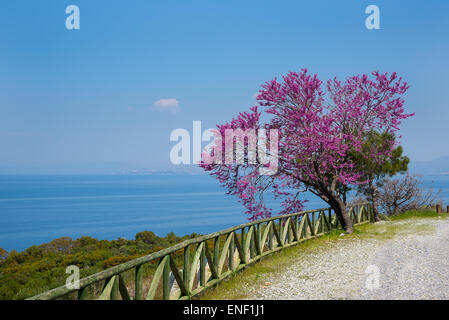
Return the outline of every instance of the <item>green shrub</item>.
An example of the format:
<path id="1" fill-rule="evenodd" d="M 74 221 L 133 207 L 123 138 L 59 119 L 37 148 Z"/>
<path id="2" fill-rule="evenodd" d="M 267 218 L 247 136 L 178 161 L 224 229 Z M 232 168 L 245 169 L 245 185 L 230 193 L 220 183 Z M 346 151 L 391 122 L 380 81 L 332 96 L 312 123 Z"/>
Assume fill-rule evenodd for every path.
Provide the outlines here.
<path id="1" fill-rule="evenodd" d="M 197 237 L 197 233 L 180 237 L 171 232 L 165 237 L 159 237 L 150 231 L 144 231 L 136 234 L 136 240 L 129 240 L 121 238 L 114 240 L 100 240 L 87 236 L 83 236 L 75 240 L 68 237 L 59 238 L 38 246 L 32 246 L 21 252 L 13 250 L 9 253 L 5 250 L 0 248 L 0 299 L 23 299 L 37 294 L 64 284 L 67 276 L 65 272 L 67 266 L 72 265 L 79 266 L 81 273 L 81 278 L 108 268 L 157 251 L 187 239 Z M 175 259 L 180 259 L 179 255 L 175 253 Z M 154 267 L 150 262 L 150 269 Z"/>

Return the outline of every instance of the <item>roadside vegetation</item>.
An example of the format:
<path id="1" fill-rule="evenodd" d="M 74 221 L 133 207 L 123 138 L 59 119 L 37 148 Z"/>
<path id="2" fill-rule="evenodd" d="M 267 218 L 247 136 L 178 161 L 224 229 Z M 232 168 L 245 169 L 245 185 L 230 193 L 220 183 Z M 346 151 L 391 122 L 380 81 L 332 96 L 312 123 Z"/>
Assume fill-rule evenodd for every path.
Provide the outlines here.
<path id="1" fill-rule="evenodd" d="M 0 247 L 0 300 L 23 299 L 65 284 L 67 276 L 66 269 L 68 265 L 77 265 L 80 269 L 80 277 L 84 277 L 128 261 L 157 251 L 188 239 L 200 236 L 194 233 L 180 238 L 171 232 L 166 237 L 159 237 L 149 230 L 136 234 L 135 240 L 120 239 L 108 241 L 85 236 L 74 240 L 69 237 L 58 238 L 50 242 L 37 246 L 32 246 L 21 252 L 14 251 L 8 252 Z M 155 267 L 150 262 L 146 274 L 150 274 Z"/>

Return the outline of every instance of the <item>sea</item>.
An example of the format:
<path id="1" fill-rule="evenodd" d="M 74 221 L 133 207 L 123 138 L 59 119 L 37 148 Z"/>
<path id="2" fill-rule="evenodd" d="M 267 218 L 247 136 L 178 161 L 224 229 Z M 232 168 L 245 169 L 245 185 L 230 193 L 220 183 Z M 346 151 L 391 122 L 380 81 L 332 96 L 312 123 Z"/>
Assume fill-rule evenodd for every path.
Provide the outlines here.
<path id="1" fill-rule="evenodd" d="M 249 217 L 235 196 L 227 195 L 216 179 L 208 175 L 171 174 L 128 175 L 0 175 L 0 247 L 8 251 L 14 250 L 21 251 L 33 245 L 39 245 L 60 237 L 70 237 L 75 239 L 81 236 L 89 236 L 101 239 L 110 240 L 119 238 L 134 239 L 136 233 L 147 230 L 153 231 L 161 237 L 170 232 L 180 235 L 195 233 L 205 234 L 214 232 L 247 222 Z M 441 189 L 440 198 L 445 204 L 449 204 L 449 175 L 444 175 L 424 176 L 424 185 L 435 190 Z M 311 209 L 328 207 L 323 201 L 311 194 L 304 193 L 302 198 L 307 200 L 306 209 Z M 279 203 L 273 199 L 267 199 L 267 203 L 276 213 L 279 209 Z"/>

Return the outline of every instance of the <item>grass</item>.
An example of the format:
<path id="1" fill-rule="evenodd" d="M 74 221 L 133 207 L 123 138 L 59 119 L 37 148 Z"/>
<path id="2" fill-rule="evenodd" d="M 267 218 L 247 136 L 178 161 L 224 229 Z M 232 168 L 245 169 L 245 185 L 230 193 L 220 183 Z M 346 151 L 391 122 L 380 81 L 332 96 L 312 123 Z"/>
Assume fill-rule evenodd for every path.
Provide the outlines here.
<path id="1" fill-rule="evenodd" d="M 432 218 L 438 218 L 439 216 L 444 217 L 449 217 L 448 213 L 444 213 L 438 214 L 434 211 L 429 209 L 427 210 L 411 210 L 401 214 L 392 216 L 390 219 L 394 221 L 401 220 L 413 219 Z"/>
<path id="2" fill-rule="evenodd" d="M 196 299 L 211 300 L 243 299 L 248 298 L 248 294 L 243 288 L 258 286 L 259 287 L 265 287 L 271 285 L 264 280 L 270 276 L 289 267 L 293 263 L 298 263 L 309 254 L 317 253 L 322 250 L 329 250 L 331 246 L 338 245 L 338 241 L 357 240 L 366 240 L 370 239 L 385 240 L 393 239 L 399 235 L 426 234 L 433 233 L 434 229 L 433 224 L 425 223 L 429 219 L 449 219 L 449 214 L 446 213 L 438 214 L 429 210 L 413 210 L 391 218 L 391 221 L 384 221 L 374 224 L 367 224 L 356 226 L 355 230 L 352 234 L 341 236 L 343 230 L 335 230 L 328 234 L 301 243 L 295 246 L 284 249 L 266 257 L 258 262 L 227 279 L 221 282 L 215 287 L 206 291 Z"/>

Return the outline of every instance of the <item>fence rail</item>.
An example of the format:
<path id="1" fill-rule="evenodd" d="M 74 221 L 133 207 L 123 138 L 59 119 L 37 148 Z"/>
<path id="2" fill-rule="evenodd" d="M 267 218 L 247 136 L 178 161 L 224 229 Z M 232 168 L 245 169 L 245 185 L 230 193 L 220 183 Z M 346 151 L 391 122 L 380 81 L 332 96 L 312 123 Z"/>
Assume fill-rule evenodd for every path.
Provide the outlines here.
<path id="1" fill-rule="evenodd" d="M 275 252 L 329 232 L 340 227 L 339 221 L 331 208 L 325 208 L 284 215 L 255 221 L 210 234 L 187 240 L 176 245 L 107 269 L 79 280 L 79 289 L 71 289 L 66 286 L 62 286 L 37 295 L 28 299 L 35 300 L 44 300 L 62 298 L 76 294 L 75 299 L 125 300 L 182 299 L 189 299 L 265 256 Z M 365 203 L 348 208 L 350 216 L 355 225 L 369 222 L 373 222 L 373 212 L 370 203 Z M 152 276 L 144 279 L 144 266 L 157 261 L 157 266 Z M 123 275 L 134 270 L 133 281 L 127 284 Z M 182 250 L 182 268 L 178 268 L 175 256 Z M 98 294 L 92 293 L 92 287 L 102 285 Z"/>

